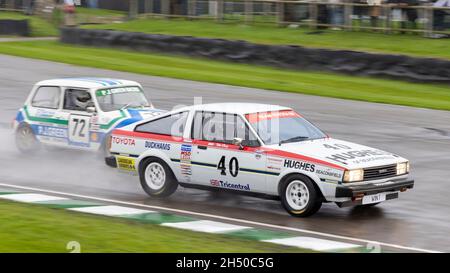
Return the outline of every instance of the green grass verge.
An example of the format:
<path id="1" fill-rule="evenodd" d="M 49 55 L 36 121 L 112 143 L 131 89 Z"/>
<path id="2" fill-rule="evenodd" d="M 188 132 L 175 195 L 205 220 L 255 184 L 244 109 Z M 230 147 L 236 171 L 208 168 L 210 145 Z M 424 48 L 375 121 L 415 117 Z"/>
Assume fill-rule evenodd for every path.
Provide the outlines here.
<path id="1" fill-rule="evenodd" d="M 111 16 L 122 16 L 126 15 L 126 12 L 113 10 L 103 9 L 86 8 L 82 7 L 76 7 L 76 14 L 81 14 L 85 15 L 98 16 L 106 17 Z"/>
<path id="2" fill-rule="evenodd" d="M 288 28 L 282 28 L 272 25 L 246 25 L 239 23 L 216 23 L 212 21 L 175 19 L 168 20 L 160 19 L 140 19 L 117 24 L 113 24 L 86 26 L 87 28 L 108 29 L 139 32 L 179 35 L 188 35 L 192 36 L 216 38 L 245 40 L 257 43 L 270 44 L 287 44 L 326 48 L 341 49 L 400 54 L 450 59 L 450 39 L 430 39 L 424 38 L 419 35 L 405 34 L 396 34 L 388 35 L 380 33 L 342 31 L 333 31 L 329 30 L 321 32 L 321 34 L 307 34 L 311 32 L 308 28 L 300 28 L 296 29 Z"/>
<path id="3" fill-rule="evenodd" d="M 327 73 L 309 72 L 302 72 L 250 65 L 230 63 L 185 57 L 154 54 L 138 53 L 129 51 L 76 46 L 62 44 L 55 41 L 36 41 L 32 42 L 16 42 L 0 43 L 0 53 L 72 64 L 77 65 L 151 75 L 241 86 L 283 91 L 347 99 L 403 105 L 436 109 L 450 110 L 450 89 L 448 85 L 421 84 L 390 80 L 339 75 Z"/>
<path id="4" fill-rule="evenodd" d="M 68 242 L 75 241 L 81 243 L 81 252 L 305 252 L 305 250 L 227 236 L 192 232 L 149 224 L 143 224 L 135 221 L 95 216 L 44 207 L 36 205 L 32 205 L 0 201 L 0 252 L 70 252 L 66 248 Z"/>
<path id="5" fill-rule="evenodd" d="M 29 16 L 16 12 L 8 12 L 0 11 L 0 19 L 8 19 L 19 20 L 28 19 L 31 29 L 31 36 L 40 37 L 57 36 L 59 33 L 56 27 L 49 22 L 37 16 Z"/>

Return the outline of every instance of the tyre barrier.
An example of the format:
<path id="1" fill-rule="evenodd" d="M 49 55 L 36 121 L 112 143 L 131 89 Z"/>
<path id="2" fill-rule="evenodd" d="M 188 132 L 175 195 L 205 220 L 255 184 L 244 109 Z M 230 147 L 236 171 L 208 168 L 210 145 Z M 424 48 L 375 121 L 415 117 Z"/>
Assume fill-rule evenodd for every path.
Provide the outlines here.
<path id="1" fill-rule="evenodd" d="M 30 29 L 28 20 L 19 20 L 1 19 L 0 22 L 0 35 L 12 35 L 29 36 L 30 34 Z"/>
<path id="2" fill-rule="evenodd" d="M 298 70 L 333 72 L 355 75 L 380 77 L 417 82 L 440 83 L 450 84 L 450 61 L 441 59 L 412 57 L 403 55 L 383 54 L 378 54 L 346 50 L 338 50 L 311 48 L 289 45 L 265 45 L 236 40 L 212 39 L 187 36 L 178 36 L 106 30 L 95 30 L 75 28 L 62 28 L 61 33 L 61 42 L 66 43 L 100 47 L 121 48 L 149 52 L 158 52 L 180 54 L 197 57 L 202 57 L 217 60 L 270 66 Z"/>

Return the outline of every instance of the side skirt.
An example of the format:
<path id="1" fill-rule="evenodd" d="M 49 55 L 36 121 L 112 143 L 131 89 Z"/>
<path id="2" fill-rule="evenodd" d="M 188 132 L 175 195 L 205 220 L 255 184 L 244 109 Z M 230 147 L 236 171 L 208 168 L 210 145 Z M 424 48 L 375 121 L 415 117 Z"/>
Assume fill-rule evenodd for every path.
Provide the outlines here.
<path id="1" fill-rule="evenodd" d="M 271 195 L 262 193 L 250 192 L 236 190 L 220 188 L 202 185 L 193 184 L 187 183 L 183 183 L 179 182 L 179 185 L 186 188 L 192 188 L 196 189 L 212 191 L 223 192 L 241 195 L 245 196 L 249 196 L 259 198 L 271 200 L 280 200 L 279 196 Z"/>

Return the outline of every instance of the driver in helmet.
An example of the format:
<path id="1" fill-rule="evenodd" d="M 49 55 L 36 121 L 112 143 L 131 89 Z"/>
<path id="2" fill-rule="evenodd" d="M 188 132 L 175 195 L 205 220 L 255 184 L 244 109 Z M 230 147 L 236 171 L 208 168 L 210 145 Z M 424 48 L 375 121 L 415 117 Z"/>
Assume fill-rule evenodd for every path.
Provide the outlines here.
<path id="1" fill-rule="evenodd" d="M 86 108 L 91 105 L 92 105 L 92 100 L 91 95 L 87 92 L 77 92 L 73 94 L 73 100 L 76 107 L 82 110 L 86 110 Z"/>

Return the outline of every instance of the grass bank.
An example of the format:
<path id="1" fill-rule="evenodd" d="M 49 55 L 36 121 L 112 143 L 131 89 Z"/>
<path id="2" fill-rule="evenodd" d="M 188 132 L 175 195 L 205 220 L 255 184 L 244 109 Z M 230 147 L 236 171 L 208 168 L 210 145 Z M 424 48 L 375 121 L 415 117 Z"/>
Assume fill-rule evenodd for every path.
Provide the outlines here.
<path id="1" fill-rule="evenodd" d="M 419 84 L 400 81 L 340 75 L 328 73 L 308 72 L 302 72 L 278 69 L 268 67 L 230 63 L 185 57 L 143 53 L 120 50 L 67 45 L 52 41 L 36 41 L 32 42 L 10 42 L 0 43 L 0 54 L 6 54 L 84 66 L 158 76 L 257 88 L 331 97 L 411 106 L 445 110 L 450 110 L 450 89 L 448 85 Z"/>
<path id="2" fill-rule="evenodd" d="M 394 34 L 388 35 L 380 33 L 366 32 L 337 31 L 327 30 L 317 32 L 313 32 L 306 28 L 294 28 L 278 27 L 274 25 L 247 25 L 240 23 L 217 23 L 212 21 L 200 20 L 195 20 L 173 19 L 167 20 L 166 19 L 142 19 L 113 24 L 95 25 L 86 26 L 86 28 L 105 29 L 162 34 L 179 35 L 214 38 L 245 40 L 252 42 L 266 44 L 281 44 L 300 45 L 308 47 L 314 47 L 338 49 L 344 49 L 373 52 L 399 54 L 427 57 L 450 59 L 450 39 L 429 39 L 413 34 Z"/>
<path id="3" fill-rule="evenodd" d="M 124 220 L 88 215 L 34 205 L 0 201 L 0 252 L 69 252 L 66 247 L 68 242 L 75 241 L 80 243 L 82 252 L 253 252 L 305 252 L 301 249 L 281 246 L 272 244 L 248 240 L 222 235 L 199 233 Z"/>
<path id="4" fill-rule="evenodd" d="M 57 29 L 54 25 L 47 21 L 37 16 L 28 16 L 18 12 L 10 12 L 0 11 L 0 19 L 25 20 L 26 18 L 29 22 L 31 29 L 31 36 L 36 37 L 41 37 L 56 36 L 59 34 Z"/>

